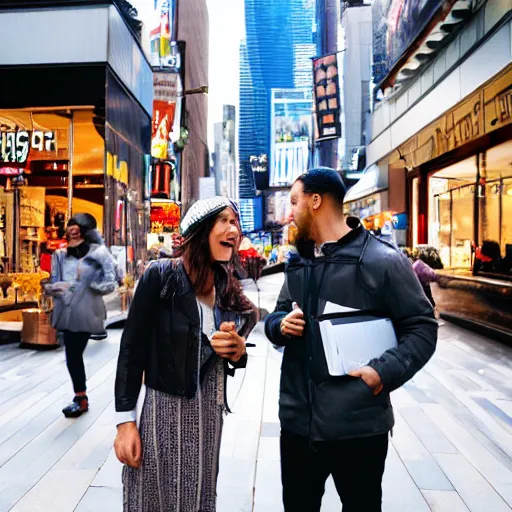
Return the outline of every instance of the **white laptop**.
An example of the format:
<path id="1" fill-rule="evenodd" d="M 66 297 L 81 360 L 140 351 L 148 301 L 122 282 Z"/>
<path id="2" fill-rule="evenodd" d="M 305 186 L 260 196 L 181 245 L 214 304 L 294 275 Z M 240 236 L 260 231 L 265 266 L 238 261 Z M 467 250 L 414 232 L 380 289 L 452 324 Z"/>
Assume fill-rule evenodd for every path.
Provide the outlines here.
<path id="1" fill-rule="evenodd" d="M 370 360 L 380 357 L 386 350 L 397 347 L 397 340 L 392 321 L 387 318 L 383 318 L 361 311 L 343 306 L 327 302 L 322 315 L 318 319 L 329 375 L 334 376 L 342 376 L 367 364 Z"/>

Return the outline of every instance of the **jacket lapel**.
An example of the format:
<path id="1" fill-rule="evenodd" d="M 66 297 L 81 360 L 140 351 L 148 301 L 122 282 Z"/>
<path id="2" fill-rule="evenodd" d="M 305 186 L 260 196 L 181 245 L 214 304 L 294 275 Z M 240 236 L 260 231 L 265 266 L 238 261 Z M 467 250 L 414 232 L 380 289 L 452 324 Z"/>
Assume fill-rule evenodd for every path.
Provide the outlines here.
<path id="1" fill-rule="evenodd" d="M 159 297 L 165 300 L 174 301 L 174 307 L 176 307 L 186 316 L 196 324 L 200 322 L 198 309 L 195 298 L 195 293 L 191 283 L 185 271 L 181 262 L 170 261 L 168 274 L 163 279 L 163 286 Z"/>

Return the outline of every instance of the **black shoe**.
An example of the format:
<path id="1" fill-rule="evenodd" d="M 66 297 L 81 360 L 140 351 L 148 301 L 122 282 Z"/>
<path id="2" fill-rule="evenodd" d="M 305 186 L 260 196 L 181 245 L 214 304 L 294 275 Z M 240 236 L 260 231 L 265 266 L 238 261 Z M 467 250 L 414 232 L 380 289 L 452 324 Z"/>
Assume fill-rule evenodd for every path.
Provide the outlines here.
<path id="1" fill-rule="evenodd" d="M 107 338 L 108 338 L 108 334 L 105 330 L 103 333 L 93 334 L 91 334 L 90 339 L 95 340 L 103 340 Z"/>
<path id="2" fill-rule="evenodd" d="M 84 413 L 88 411 L 88 400 L 87 396 L 75 396 L 72 403 L 65 407 L 62 412 L 66 418 L 77 418 Z"/>

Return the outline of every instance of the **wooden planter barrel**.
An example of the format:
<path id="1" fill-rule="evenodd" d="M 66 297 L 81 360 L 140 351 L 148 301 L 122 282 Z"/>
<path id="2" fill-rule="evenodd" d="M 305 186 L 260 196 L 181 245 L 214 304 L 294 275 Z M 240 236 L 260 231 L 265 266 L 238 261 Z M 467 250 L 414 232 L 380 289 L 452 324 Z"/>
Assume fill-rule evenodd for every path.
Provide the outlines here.
<path id="1" fill-rule="evenodd" d="M 21 341 L 23 344 L 34 345 L 58 346 L 57 336 L 57 332 L 51 325 L 51 314 L 40 309 L 34 308 L 32 309 L 26 309 L 22 311 L 23 319 L 23 324 L 21 336 Z"/>

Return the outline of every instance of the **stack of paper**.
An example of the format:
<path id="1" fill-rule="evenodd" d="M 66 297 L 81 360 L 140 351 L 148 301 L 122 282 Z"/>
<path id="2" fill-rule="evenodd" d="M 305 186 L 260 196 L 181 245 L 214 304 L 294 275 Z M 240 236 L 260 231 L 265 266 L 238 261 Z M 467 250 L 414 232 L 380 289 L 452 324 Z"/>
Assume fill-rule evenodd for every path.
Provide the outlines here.
<path id="1" fill-rule="evenodd" d="M 319 318 L 319 325 L 328 369 L 330 376 L 337 376 L 346 375 L 351 371 L 366 365 L 371 359 L 378 358 L 386 351 L 397 346 L 397 339 L 391 319 L 365 315 L 362 311 L 360 316 L 352 314 L 357 310 L 327 302 L 323 315 L 332 315 L 327 319 Z"/>

